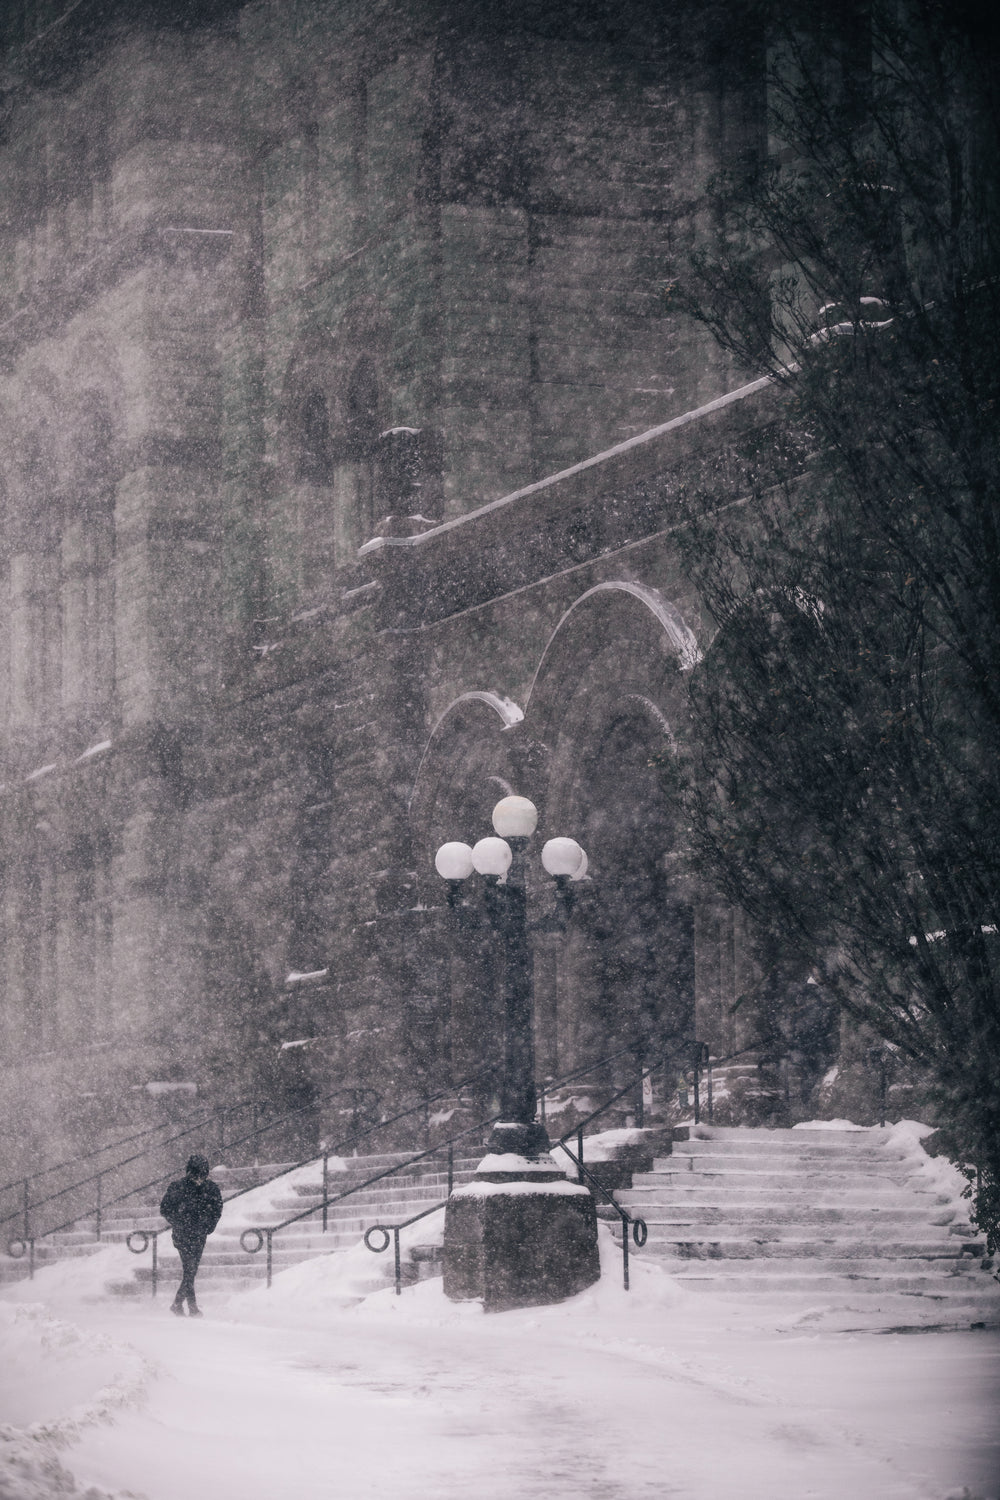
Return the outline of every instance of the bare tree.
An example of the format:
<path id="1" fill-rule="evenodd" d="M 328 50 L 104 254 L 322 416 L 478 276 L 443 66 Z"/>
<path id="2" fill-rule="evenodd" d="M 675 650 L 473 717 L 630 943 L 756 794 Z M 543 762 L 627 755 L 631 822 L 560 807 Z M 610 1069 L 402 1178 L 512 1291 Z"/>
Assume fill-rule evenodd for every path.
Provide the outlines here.
<path id="1" fill-rule="evenodd" d="M 996 23 L 934 0 L 819 8 L 777 2 L 759 16 L 768 47 L 768 147 L 715 191 L 716 231 L 675 296 L 708 325 L 743 368 L 769 376 L 786 397 L 772 441 L 780 446 L 786 479 L 725 513 L 701 502 L 690 529 L 689 558 L 720 631 L 694 686 L 690 797 L 695 850 L 702 867 L 750 917 L 764 963 L 779 952 L 812 968 L 845 1007 L 930 1072 L 964 1159 L 980 1170 L 975 1212 L 995 1244 L 1000 1230 L 1000 552 L 997 499 L 998 349 L 997 164 L 999 160 Z"/>

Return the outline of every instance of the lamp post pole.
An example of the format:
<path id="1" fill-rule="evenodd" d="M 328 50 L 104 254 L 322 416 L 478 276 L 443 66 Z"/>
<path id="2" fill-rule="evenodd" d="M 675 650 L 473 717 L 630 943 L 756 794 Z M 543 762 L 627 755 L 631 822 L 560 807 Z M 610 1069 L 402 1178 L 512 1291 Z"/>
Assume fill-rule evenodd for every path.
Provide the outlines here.
<path id="1" fill-rule="evenodd" d="M 501 1096 L 501 1112 L 505 1121 L 531 1127 L 535 1122 L 537 1095 L 534 1073 L 534 1014 L 533 959 L 528 933 L 525 847 L 528 839 L 510 839 L 513 857 L 507 878 L 500 926 L 503 948 L 504 1051 Z"/>
<path id="2" fill-rule="evenodd" d="M 596 1209 L 587 1187 L 569 1181 L 550 1155 L 546 1128 L 536 1120 L 533 969 L 527 910 L 526 852 L 537 823 L 537 810 L 528 799 L 509 795 L 493 808 L 495 835 L 481 840 L 472 848 L 458 841 L 441 846 L 434 860 L 438 873 L 450 883 L 453 903 L 461 883 L 476 871 L 488 878 L 487 905 L 501 948 L 504 1034 L 501 1112 L 473 1182 L 452 1192 L 445 1212 L 444 1289 L 455 1300 L 481 1297 L 487 1307 L 510 1307 L 563 1300 L 599 1278 Z M 542 863 L 563 894 L 567 882 L 586 875 L 587 855 L 572 838 L 549 839 L 542 851 Z"/>

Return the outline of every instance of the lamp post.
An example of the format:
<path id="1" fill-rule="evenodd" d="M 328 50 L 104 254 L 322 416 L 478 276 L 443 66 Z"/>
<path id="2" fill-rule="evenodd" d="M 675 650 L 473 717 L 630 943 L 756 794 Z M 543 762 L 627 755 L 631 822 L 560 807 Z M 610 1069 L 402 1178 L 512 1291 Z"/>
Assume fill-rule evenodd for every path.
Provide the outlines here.
<path id="1" fill-rule="evenodd" d="M 596 1214 L 592 1197 L 584 1185 L 569 1182 L 549 1153 L 548 1133 L 536 1118 L 537 1094 L 534 1073 L 534 989 L 527 906 L 526 853 L 538 820 L 537 808 L 526 798 L 508 795 L 495 806 L 492 819 L 495 832 L 472 847 L 460 842 L 445 843 L 437 852 L 434 866 L 450 887 L 450 905 L 456 905 L 461 884 L 476 871 L 488 880 L 486 909 L 497 936 L 502 975 L 504 1034 L 501 1113 L 473 1182 L 451 1194 L 445 1214 L 444 1291 L 456 1300 L 482 1297 L 487 1307 L 507 1307 L 562 1300 L 599 1278 Z M 570 884 L 586 875 L 587 856 L 575 839 L 553 838 L 542 849 L 542 867 L 554 878 L 560 898 L 571 906 Z"/>

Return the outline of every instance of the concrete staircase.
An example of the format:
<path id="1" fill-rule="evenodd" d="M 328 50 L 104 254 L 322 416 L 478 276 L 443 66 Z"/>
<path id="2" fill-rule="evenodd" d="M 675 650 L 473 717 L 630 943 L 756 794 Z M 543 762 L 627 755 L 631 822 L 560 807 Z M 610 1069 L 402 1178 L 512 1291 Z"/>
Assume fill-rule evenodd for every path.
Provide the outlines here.
<path id="1" fill-rule="evenodd" d="M 623 1207 L 648 1223 L 648 1242 L 636 1255 L 656 1258 L 681 1284 L 694 1290 L 780 1296 L 791 1292 L 829 1296 L 894 1293 L 931 1300 L 951 1315 L 1000 1321 L 1000 1286 L 981 1265 L 986 1249 L 952 1201 L 921 1182 L 911 1157 L 887 1144 L 883 1131 L 812 1131 L 693 1125 L 688 1139 L 675 1142 L 672 1155 L 655 1160 L 652 1171 L 635 1173 L 632 1187 L 616 1194 Z"/>
<path id="2" fill-rule="evenodd" d="M 404 1221 L 447 1196 L 448 1178 L 442 1163 L 433 1159 L 407 1167 L 329 1208 L 326 1233 L 320 1211 L 280 1231 L 273 1240 L 272 1274 L 308 1259 L 357 1244 L 368 1226 Z M 286 1184 L 277 1181 L 270 1196 L 270 1211 L 257 1218 L 246 1199 L 238 1198 L 225 1208 L 219 1226 L 207 1243 L 198 1276 L 199 1289 L 239 1290 L 266 1281 L 266 1250 L 251 1255 L 240 1246 L 240 1236 L 247 1225 L 272 1225 L 312 1207 L 318 1210 L 323 1197 L 321 1167 L 317 1161 L 314 1174 Z M 121 1243 L 135 1230 L 160 1230 L 157 1259 L 161 1296 L 181 1279 L 179 1258 L 158 1211 L 157 1201 L 138 1205 L 133 1213 L 105 1217 L 100 1241 L 93 1220 L 79 1220 L 72 1228 L 36 1242 L 35 1271 L 58 1260 L 93 1254 L 110 1244 Z M 405 1153 L 348 1158 L 346 1171 L 330 1172 L 329 1191 L 341 1192 L 409 1159 Z M 226 1197 L 241 1187 L 262 1185 L 284 1170 L 282 1164 L 249 1168 L 217 1169 L 214 1174 Z M 148 1248 L 137 1260 L 132 1275 L 108 1284 L 106 1290 L 118 1296 L 149 1295 L 152 1257 Z M 417 1252 L 404 1266 L 404 1279 L 413 1280 L 435 1266 L 434 1256 Z M 392 1250 L 383 1255 L 370 1254 L 373 1286 L 392 1276 Z M 455 1158 L 453 1176 L 456 1185 L 470 1180 L 482 1153 L 476 1156 Z M 27 1275 L 27 1260 L 5 1260 L 0 1279 L 14 1280 Z"/>

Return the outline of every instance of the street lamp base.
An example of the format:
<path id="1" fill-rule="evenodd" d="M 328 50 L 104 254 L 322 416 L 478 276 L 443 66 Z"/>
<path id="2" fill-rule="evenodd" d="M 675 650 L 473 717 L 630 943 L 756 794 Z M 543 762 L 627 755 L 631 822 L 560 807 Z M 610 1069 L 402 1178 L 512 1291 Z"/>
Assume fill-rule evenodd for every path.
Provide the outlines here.
<path id="1" fill-rule="evenodd" d="M 451 1300 L 482 1300 L 486 1312 L 565 1301 L 600 1278 L 595 1201 L 586 1187 L 563 1179 L 554 1181 L 474 1181 L 454 1191 L 447 1203 L 444 1238 L 444 1292 Z"/>
<path id="2" fill-rule="evenodd" d="M 494 1123 L 486 1149 L 489 1156 L 512 1155 L 536 1162 L 540 1157 L 549 1161 L 550 1141 L 544 1126 L 537 1121 L 530 1123 L 515 1121 Z"/>

